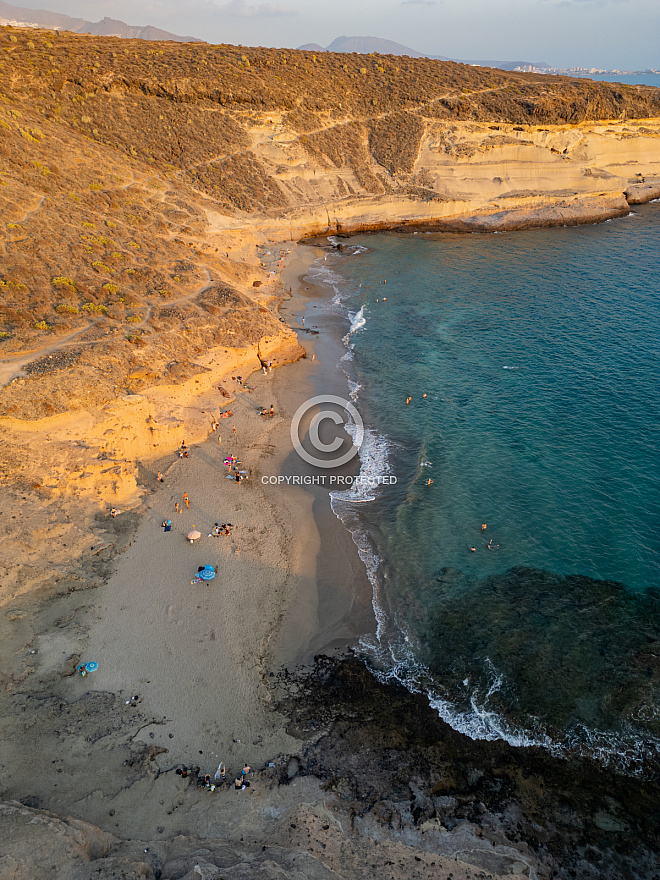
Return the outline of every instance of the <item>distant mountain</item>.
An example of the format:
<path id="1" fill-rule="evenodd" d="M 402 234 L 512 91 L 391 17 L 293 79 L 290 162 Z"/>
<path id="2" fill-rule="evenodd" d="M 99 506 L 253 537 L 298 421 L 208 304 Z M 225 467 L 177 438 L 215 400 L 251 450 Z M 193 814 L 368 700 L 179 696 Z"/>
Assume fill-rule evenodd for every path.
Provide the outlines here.
<path id="1" fill-rule="evenodd" d="M 180 36 L 151 26 L 142 27 L 129 25 L 125 22 L 107 17 L 96 23 L 41 9 L 33 9 L 11 5 L 0 0 L 0 23 L 6 22 L 11 24 L 51 28 L 89 34 L 151 40 L 165 40 L 181 42 L 204 42 L 196 38 Z"/>
<path id="2" fill-rule="evenodd" d="M 441 55 L 428 55 L 406 46 L 392 41 L 368 36 L 358 37 L 350 37 L 342 36 L 337 38 L 325 49 L 316 43 L 310 43 L 298 47 L 298 49 L 318 52 L 325 51 L 341 53 L 350 53 L 367 54 L 371 53 L 403 55 L 415 58 L 429 58 L 434 60 L 453 61 L 466 64 L 498 68 L 503 70 L 512 71 L 521 68 L 550 69 L 550 65 L 544 62 L 515 61 L 505 62 L 494 60 L 470 60 L 451 58 Z"/>
<path id="3" fill-rule="evenodd" d="M 304 51 L 319 52 L 324 52 L 328 50 L 316 43 L 309 43 L 296 47 L 300 50 Z"/>
<path id="4" fill-rule="evenodd" d="M 85 22 L 85 26 L 79 29 L 78 33 L 87 33 L 97 35 L 111 35 L 134 39 L 155 40 L 185 42 L 202 42 L 202 40 L 188 36 L 180 36 L 152 26 L 131 26 L 122 21 L 105 17 L 102 21 L 95 23 Z"/>
<path id="5" fill-rule="evenodd" d="M 411 48 L 393 41 L 372 37 L 351 37 L 341 36 L 336 39 L 327 47 L 327 51 L 331 52 L 367 54 L 371 53 L 403 55 L 415 58 L 430 57 Z M 432 56 L 440 60 L 450 60 L 443 56 Z"/>

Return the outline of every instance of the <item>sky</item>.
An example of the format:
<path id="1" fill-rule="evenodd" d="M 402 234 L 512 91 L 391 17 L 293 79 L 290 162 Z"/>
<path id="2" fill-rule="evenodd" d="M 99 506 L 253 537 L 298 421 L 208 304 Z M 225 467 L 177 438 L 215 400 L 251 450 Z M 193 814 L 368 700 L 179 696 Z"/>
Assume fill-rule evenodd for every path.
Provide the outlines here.
<path id="1" fill-rule="evenodd" d="M 293 48 L 312 41 L 326 47 L 338 36 L 372 36 L 393 40 L 424 53 L 468 60 L 544 61 L 552 66 L 621 69 L 660 68 L 660 0 L 356 0 L 162 0 L 6 0 L 16 6 L 47 9 L 94 21 L 109 15 L 135 25 L 153 25 L 179 34 L 199 37 L 210 42 Z"/>

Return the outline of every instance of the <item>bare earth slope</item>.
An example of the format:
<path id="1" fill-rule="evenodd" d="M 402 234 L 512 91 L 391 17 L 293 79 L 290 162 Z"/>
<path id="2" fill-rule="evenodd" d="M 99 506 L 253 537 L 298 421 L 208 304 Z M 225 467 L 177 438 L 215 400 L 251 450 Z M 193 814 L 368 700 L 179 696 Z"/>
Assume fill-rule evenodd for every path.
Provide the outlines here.
<path id="1" fill-rule="evenodd" d="M 442 223 L 489 228 L 603 219 L 628 210 L 623 193 L 643 177 L 660 176 L 660 95 L 654 89 L 480 69 L 454 63 L 386 56 L 362 56 L 131 41 L 5 28 L 0 33 L 0 174 L 3 331 L 12 335 L 2 351 L 34 350 L 57 334 L 84 329 L 75 345 L 100 335 L 113 338 L 113 350 L 121 364 L 104 376 L 98 395 L 113 396 L 116 372 L 124 378 L 145 360 L 140 350 L 154 331 L 181 325 L 170 306 L 184 299 L 197 340 L 237 345 L 231 321 L 236 308 L 218 288 L 198 302 L 191 294 L 210 280 L 268 281 L 253 253 L 239 270 L 229 257 L 229 232 L 294 238 L 329 231 L 384 227 L 400 223 Z M 164 366 L 150 357 L 150 375 L 132 382 L 133 391 L 164 374 Z M 0 412 L 19 414 L 20 402 L 4 398 Z M 50 413 L 77 407 L 54 396 Z M 242 322 L 245 343 L 255 337 L 255 322 Z"/>

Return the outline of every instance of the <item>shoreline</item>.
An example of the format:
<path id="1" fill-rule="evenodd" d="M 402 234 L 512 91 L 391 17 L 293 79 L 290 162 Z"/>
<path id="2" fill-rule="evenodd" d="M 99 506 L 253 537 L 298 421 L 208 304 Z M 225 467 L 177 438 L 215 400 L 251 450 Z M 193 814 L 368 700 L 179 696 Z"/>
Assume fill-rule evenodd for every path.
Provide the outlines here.
<path id="1" fill-rule="evenodd" d="M 13 634 L 5 644 L 15 658 L 13 691 L 3 696 L 2 727 L 10 747 L 2 761 L 2 797 L 88 823 L 127 842 L 148 841 L 161 847 L 178 835 L 200 838 L 266 833 L 223 792 L 211 804 L 173 772 L 182 766 L 212 773 L 220 760 L 235 774 L 244 761 L 259 769 L 249 796 L 295 820 L 300 797 L 326 811 L 325 777 L 310 760 L 312 746 L 289 721 L 279 694 L 285 684 L 272 671 L 302 666 L 314 674 L 318 652 L 342 654 L 372 617 L 371 588 L 349 532 L 329 508 L 327 494 L 296 487 L 262 487 L 261 474 L 287 472 L 290 416 L 302 400 L 328 384 L 346 396 L 346 379 L 337 366 L 343 318 L 313 311 L 326 292 L 306 279 L 314 251 L 301 244 L 281 274 L 282 285 L 296 291 L 279 306 L 291 327 L 304 309 L 307 326 L 296 333 L 318 356 L 291 363 L 285 372 L 263 375 L 254 356 L 237 364 L 228 377 L 251 365 L 255 370 L 243 385 L 235 383 L 231 400 L 213 395 L 214 408 L 194 398 L 187 411 L 194 421 L 176 423 L 176 443 L 189 424 L 206 423 L 219 406 L 234 411 L 235 419 L 220 420 L 221 445 L 214 436 L 189 444 L 191 459 L 180 461 L 175 454 L 142 460 L 134 471 L 147 497 L 112 521 L 98 513 L 84 577 L 54 584 L 53 593 L 16 594 L 1 625 Z M 421 838 L 417 820 L 399 829 L 412 861 L 424 846 L 440 846 L 434 837 Z M 229 451 L 239 455 L 250 471 L 248 482 L 238 486 L 226 479 L 222 459 Z M 497 856 L 480 856 L 491 872 L 514 864 L 520 854 L 515 847 Z M 213 562 L 219 575 L 210 585 L 189 583 L 198 566 Z M 232 537 L 206 538 L 214 520 L 237 525 Z M 76 664 L 95 659 L 100 669 L 82 680 L 74 674 Z M 186 491 L 192 508 L 176 516 L 171 504 Z M 276 402 L 277 419 L 261 420 L 255 408 Z M 193 547 L 185 541 L 185 532 L 195 524 L 205 536 Z M 437 811 L 429 814 L 434 834 L 447 832 Z M 173 532 L 165 535 L 159 525 L 166 517 L 173 520 Z M 482 747 L 465 742 L 466 752 L 477 754 Z M 332 738 L 323 746 L 331 757 L 335 746 Z M 441 838 L 448 843 L 462 851 L 458 840 Z M 158 484 L 156 470 L 162 470 L 165 485 Z M 470 846 L 486 846 L 471 835 Z M 328 732 L 324 722 L 313 738 Z M 393 740 L 404 743 L 395 727 Z M 283 821 L 277 831 L 285 841 Z"/>
<path id="2" fill-rule="evenodd" d="M 308 485 L 302 488 L 313 500 L 312 511 L 317 530 L 321 538 L 315 572 L 317 599 L 316 633 L 310 628 L 307 645 L 297 658 L 297 664 L 310 665 L 316 653 L 333 654 L 347 650 L 359 638 L 375 629 L 371 599 L 371 589 L 364 567 L 350 533 L 331 508 L 329 493 L 325 486 Z M 299 327 L 300 341 L 309 342 L 310 351 L 315 355 L 314 368 L 307 366 L 312 394 L 333 394 L 348 398 L 347 380 L 339 362 L 345 350 L 341 341 L 347 328 L 340 326 L 345 319 L 322 308 L 316 313 L 317 306 L 328 301 L 329 288 L 308 276 L 311 262 L 296 276 L 293 297 L 285 303 L 283 311 L 291 316 L 290 325 L 304 313 L 307 327 Z M 301 465 L 301 461 L 292 455 L 285 464 L 285 472 Z M 291 277 L 284 275 L 285 286 L 293 287 Z M 317 251 L 313 262 L 317 262 L 322 254 Z"/>

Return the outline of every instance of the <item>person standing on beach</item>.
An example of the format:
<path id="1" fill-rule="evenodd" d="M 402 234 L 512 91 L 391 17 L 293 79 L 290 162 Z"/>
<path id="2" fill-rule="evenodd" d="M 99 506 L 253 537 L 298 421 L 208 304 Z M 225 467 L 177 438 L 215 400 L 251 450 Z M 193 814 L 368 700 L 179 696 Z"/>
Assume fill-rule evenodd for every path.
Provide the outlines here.
<path id="1" fill-rule="evenodd" d="M 158 470 L 157 478 L 160 483 L 164 482 L 164 479 L 161 472 L 159 471 Z"/>
<path id="2" fill-rule="evenodd" d="M 187 493 L 185 491 L 183 494 L 183 500 L 185 504 L 187 509 L 189 509 L 189 498 Z"/>
<path id="3" fill-rule="evenodd" d="M 178 502 L 175 502 L 175 510 L 177 513 L 181 512 Z"/>

